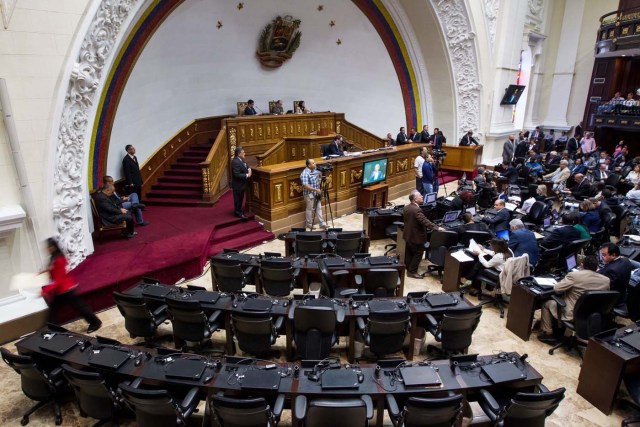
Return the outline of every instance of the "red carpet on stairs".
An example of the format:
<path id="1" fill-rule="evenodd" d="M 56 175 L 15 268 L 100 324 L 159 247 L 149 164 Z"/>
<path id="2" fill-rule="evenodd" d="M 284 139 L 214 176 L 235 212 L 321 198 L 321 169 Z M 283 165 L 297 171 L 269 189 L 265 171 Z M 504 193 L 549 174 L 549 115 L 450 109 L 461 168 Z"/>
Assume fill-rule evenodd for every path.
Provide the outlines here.
<path id="1" fill-rule="evenodd" d="M 112 292 L 124 290 L 138 282 L 142 276 L 154 277 L 165 283 L 174 283 L 181 278 L 191 278 L 200 275 L 209 257 L 219 252 L 224 248 L 244 249 L 275 238 L 272 233 L 264 230 L 261 224 L 251 219 L 245 220 L 233 216 L 233 203 L 232 192 L 227 192 L 214 206 L 197 208 L 166 206 L 149 206 L 144 212 L 145 220 L 149 221 L 150 225 L 136 228 L 138 235 L 131 239 L 124 238 L 116 231 L 111 235 L 105 235 L 102 241 L 94 241 L 95 251 L 73 270 L 79 285 L 78 294 L 96 310 L 113 306 Z M 76 317 L 76 313 L 69 312 L 65 317 L 66 320 Z"/>

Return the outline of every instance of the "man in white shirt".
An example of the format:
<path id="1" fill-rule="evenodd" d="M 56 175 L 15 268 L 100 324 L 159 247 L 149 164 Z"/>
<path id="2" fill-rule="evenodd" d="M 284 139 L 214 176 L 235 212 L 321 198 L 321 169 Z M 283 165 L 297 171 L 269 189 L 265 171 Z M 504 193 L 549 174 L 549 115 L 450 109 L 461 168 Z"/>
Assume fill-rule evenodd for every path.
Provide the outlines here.
<path id="1" fill-rule="evenodd" d="M 414 168 L 416 179 L 416 188 L 424 197 L 424 189 L 422 183 L 422 167 L 424 162 L 427 155 L 427 148 L 428 147 L 424 146 L 420 148 L 420 153 L 415 159 L 414 164 Z"/>
<path id="2" fill-rule="evenodd" d="M 635 185 L 633 189 L 627 192 L 626 197 L 633 200 L 640 200 L 640 182 L 637 182 L 639 183 Z"/>

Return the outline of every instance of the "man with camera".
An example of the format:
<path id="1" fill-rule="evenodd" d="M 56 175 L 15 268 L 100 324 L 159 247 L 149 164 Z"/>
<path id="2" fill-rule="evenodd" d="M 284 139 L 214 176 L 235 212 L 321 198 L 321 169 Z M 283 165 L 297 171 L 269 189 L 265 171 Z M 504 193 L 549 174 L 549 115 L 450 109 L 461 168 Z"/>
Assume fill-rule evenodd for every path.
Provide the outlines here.
<path id="1" fill-rule="evenodd" d="M 326 229 L 327 226 L 322 215 L 322 210 L 321 201 L 322 193 L 321 174 L 318 170 L 314 160 L 310 158 L 306 160 L 306 167 L 301 174 L 300 178 L 303 189 L 303 194 L 305 202 L 305 227 L 312 229 L 314 220 L 313 215 L 315 209 L 315 214 L 322 229 Z"/>

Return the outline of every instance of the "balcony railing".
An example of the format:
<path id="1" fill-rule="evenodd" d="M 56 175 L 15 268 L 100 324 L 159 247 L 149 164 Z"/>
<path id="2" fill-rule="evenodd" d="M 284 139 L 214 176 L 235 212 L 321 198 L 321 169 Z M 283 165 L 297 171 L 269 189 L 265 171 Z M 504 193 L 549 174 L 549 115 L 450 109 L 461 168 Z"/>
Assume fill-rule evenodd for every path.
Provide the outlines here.
<path id="1" fill-rule="evenodd" d="M 613 101 L 598 101 L 593 113 L 590 118 L 589 127 L 609 127 L 632 130 L 640 130 L 640 101 L 633 100 L 619 102 Z"/>
<path id="2" fill-rule="evenodd" d="M 598 31 L 597 40 L 595 48 L 595 52 L 596 56 L 604 55 L 615 51 L 629 49 L 636 49 L 640 48 L 640 6 L 608 13 L 600 18 L 600 27 Z"/>

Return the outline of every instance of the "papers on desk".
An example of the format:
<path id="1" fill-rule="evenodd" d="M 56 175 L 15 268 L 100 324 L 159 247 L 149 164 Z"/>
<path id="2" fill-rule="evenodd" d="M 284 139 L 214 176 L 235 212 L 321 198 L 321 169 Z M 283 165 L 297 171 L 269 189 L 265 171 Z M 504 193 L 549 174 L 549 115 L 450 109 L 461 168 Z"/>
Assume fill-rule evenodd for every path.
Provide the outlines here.
<path id="1" fill-rule="evenodd" d="M 472 258 L 466 254 L 463 250 L 458 250 L 460 251 L 452 252 L 451 255 L 453 257 L 460 262 L 466 262 L 473 261 L 473 258 Z"/>
<path id="2" fill-rule="evenodd" d="M 362 152 L 360 151 L 356 152 L 346 152 L 343 154 L 347 157 L 358 156 L 362 155 Z"/>
<path id="3" fill-rule="evenodd" d="M 548 278 L 534 277 L 534 280 L 538 285 L 543 286 L 554 286 L 557 282 L 556 280 L 552 278 Z"/>
<path id="4" fill-rule="evenodd" d="M 636 235 L 632 235 L 626 234 L 622 237 L 626 237 L 634 243 L 640 243 L 640 236 Z"/>
<path id="5" fill-rule="evenodd" d="M 482 247 L 476 243 L 474 239 L 470 239 L 469 244 L 469 250 L 474 253 L 479 252 L 482 250 Z"/>
<path id="6" fill-rule="evenodd" d="M 513 211 L 517 208 L 517 204 L 513 203 L 506 202 L 505 204 L 505 208 L 509 210 L 509 211 Z"/>
<path id="7" fill-rule="evenodd" d="M 453 196 L 449 196 L 445 198 L 446 200 L 451 201 L 455 198 Z"/>
<path id="8" fill-rule="evenodd" d="M 545 237 L 541 234 L 537 232 L 534 232 L 534 235 L 537 240 L 542 239 Z"/>

